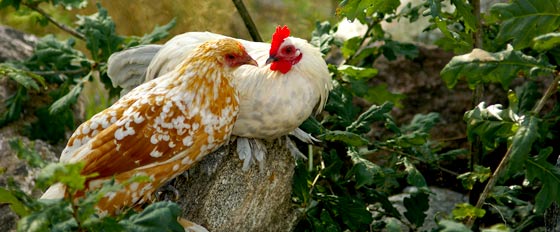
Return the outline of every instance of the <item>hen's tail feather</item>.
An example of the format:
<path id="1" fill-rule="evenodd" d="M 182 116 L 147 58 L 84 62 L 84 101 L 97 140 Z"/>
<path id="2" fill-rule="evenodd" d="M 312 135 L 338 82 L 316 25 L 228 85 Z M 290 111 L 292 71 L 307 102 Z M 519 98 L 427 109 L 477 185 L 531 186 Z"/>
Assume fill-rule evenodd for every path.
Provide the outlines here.
<path id="1" fill-rule="evenodd" d="M 108 70 L 107 72 L 111 80 L 114 87 L 120 87 L 123 89 L 121 95 L 131 90 L 144 82 L 146 71 L 150 63 L 156 54 L 164 46 L 160 45 L 142 45 L 112 54 L 109 58 L 107 63 L 108 65 Z"/>

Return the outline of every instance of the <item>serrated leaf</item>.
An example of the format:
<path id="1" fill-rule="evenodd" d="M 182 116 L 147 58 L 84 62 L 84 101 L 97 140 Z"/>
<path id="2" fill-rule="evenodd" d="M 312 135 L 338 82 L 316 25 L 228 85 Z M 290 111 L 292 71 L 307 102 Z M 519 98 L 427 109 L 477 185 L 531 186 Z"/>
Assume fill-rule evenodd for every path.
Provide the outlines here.
<path id="1" fill-rule="evenodd" d="M 548 148 L 540 152 L 538 156 L 529 158 L 525 161 L 526 171 L 526 178 L 532 182 L 536 179 L 539 179 L 542 184 L 540 191 L 537 194 L 535 198 L 535 210 L 537 214 L 541 214 L 549 207 L 552 202 L 560 203 L 560 182 L 560 168 L 552 164 L 547 161 L 548 156 L 552 153 L 552 149 Z"/>
<path id="2" fill-rule="evenodd" d="M 28 71 L 20 69 L 6 63 L 2 63 L 4 64 L 0 64 L 0 76 L 6 76 L 15 81 L 27 89 L 33 89 L 39 91 L 39 86 L 37 83 L 41 84 L 42 87 L 45 87 L 46 85 L 45 79 L 41 76 L 40 76 Z"/>
<path id="3" fill-rule="evenodd" d="M 17 224 L 17 231 L 35 232 L 56 231 L 73 231 L 77 230 L 77 224 L 72 215 L 71 207 L 69 202 L 67 201 L 50 200 L 50 203 L 43 208 L 39 211 L 35 211 L 19 220 Z"/>
<path id="4" fill-rule="evenodd" d="M 329 141 L 339 141 L 351 146 L 358 147 L 367 145 L 370 141 L 360 135 L 351 132 L 345 131 L 340 131 L 336 130 L 334 131 L 328 131 L 323 134 L 318 136 L 318 139 Z"/>
<path id="5" fill-rule="evenodd" d="M 176 18 L 173 18 L 170 22 L 165 25 L 161 26 L 156 26 L 153 31 L 149 34 L 144 35 L 139 41 L 139 44 L 148 44 L 156 42 L 168 36 L 169 35 L 169 31 L 176 25 Z"/>
<path id="6" fill-rule="evenodd" d="M 456 205 L 456 206 L 452 211 L 453 218 L 457 220 L 462 220 L 468 218 L 480 218 L 484 216 L 486 212 L 484 209 L 480 209 L 473 206 L 468 203 L 461 203 Z"/>
<path id="7" fill-rule="evenodd" d="M 403 203 L 407 211 L 403 214 L 408 220 L 408 221 L 412 223 L 418 227 L 422 226 L 426 217 L 427 216 L 425 212 L 429 209 L 429 198 L 428 200 L 429 195 L 423 191 L 417 191 L 419 192 L 414 192 L 408 197 L 404 198 Z"/>
<path id="8" fill-rule="evenodd" d="M 365 79 L 369 79 L 377 75 L 378 74 L 378 70 L 374 68 L 368 68 L 360 67 L 349 65 L 341 65 L 338 69 L 339 72 L 343 74 L 351 77 L 358 80 Z"/>
<path id="9" fill-rule="evenodd" d="M 81 9 L 86 7 L 88 2 L 87 0 L 52 0 L 52 3 L 55 5 L 60 5 L 64 6 L 67 10 L 77 9 Z"/>
<path id="10" fill-rule="evenodd" d="M 40 172 L 36 179 L 37 184 L 40 188 L 44 188 L 52 185 L 59 182 L 67 186 L 72 190 L 79 190 L 84 189 L 86 178 L 90 177 L 95 176 L 95 174 L 88 176 L 82 176 L 81 171 L 85 164 L 81 163 L 66 164 L 58 163 L 51 163 L 44 167 Z"/>
<path id="11" fill-rule="evenodd" d="M 476 20 L 472 12 L 472 6 L 465 0 L 451 0 L 451 3 L 456 6 L 456 10 L 459 16 L 462 17 L 465 27 L 467 32 L 474 32 L 476 29 Z"/>
<path id="12" fill-rule="evenodd" d="M 361 23 L 366 23 L 366 17 L 373 15 L 374 13 L 389 14 L 395 13 L 396 9 L 400 4 L 400 0 L 343 0 L 339 5 L 336 10 L 337 15 L 344 16 L 351 20 L 358 19 Z"/>
<path id="13" fill-rule="evenodd" d="M 536 117 L 528 114 L 521 124 L 519 128 L 515 134 L 512 139 L 510 156 L 511 156 L 510 162 L 507 169 L 508 176 L 510 176 L 517 172 L 521 170 L 527 159 L 532 148 L 532 146 L 535 141 L 539 136 L 539 126 L 540 120 Z"/>
<path id="14" fill-rule="evenodd" d="M 467 228 L 464 224 L 450 220 L 444 219 L 438 222 L 439 230 L 436 231 L 443 232 L 472 232 L 471 230 Z"/>
<path id="15" fill-rule="evenodd" d="M 476 182 L 482 183 L 488 179 L 492 173 L 490 169 L 490 168 L 478 165 L 474 165 L 474 170 L 471 172 L 467 172 L 457 176 L 457 179 L 460 179 L 464 188 L 468 190 L 472 190 L 473 187 Z"/>
<path id="16" fill-rule="evenodd" d="M 501 104 L 493 105 L 486 107 L 484 102 L 481 102 L 476 108 L 465 113 L 464 119 L 467 123 L 467 136 L 471 142 L 475 136 L 479 136 L 485 148 L 491 150 L 496 148 L 500 143 L 505 141 L 515 133 L 519 125 L 520 117 L 515 114 L 509 109 L 503 110 Z"/>
<path id="17" fill-rule="evenodd" d="M 345 196 L 343 197 L 339 197 L 336 206 L 340 212 L 340 215 L 344 224 L 352 231 L 358 231 L 365 226 L 371 224 L 373 219 L 371 213 L 367 210 L 366 205 L 361 199 L 356 197 Z"/>
<path id="18" fill-rule="evenodd" d="M 514 0 L 510 3 L 502 3 L 494 4 L 490 10 L 490 13 L 502 21 L 501 27 L 496 39 L 500 43 L 504 44 L 511 40 L 514 48 L 519 50 L 531 46 L 534 36 L 554 32 L 560 27 L 560 0 Z"/>
<path id="19" fill-rule="evenodd" d="M 549 33 L 535 37 L 533 40 L 533 49 L 543 52 L 542 51 L 550 50 L 560 45 L 560 33 L 558 32 L 552 32 L 554 33 Z"/>
<path id="20" fill-rule="evenodd" d="M 427 185 L 426 181 L 424 177 L 409 160 L 405 158 L 404 160 L 403 158 L 403 163 L 405 167 L 405 173 L 407 173 L 407 183 L 410 185 L 415 186 L 419 188 L 423 187 L 427 187 Z"/>
<path id="21" fill-rule="evenodd" d="M 330 116 L 332 122 L 335 126 L 344 128 L 351 124 L 355 119 L 360 110 L 359 108 L 352 103 L 353 98 L 353 94 L 347 89 L 342 86 L 338 83 L 335 83 L 335 87 L 331 92 L 330 90 L 328 101 L 324 109 L 334 116 Z M 328 121 L 329 117 L 324 120 Z"/>
<path id="22" fill-rule="evenodd" d="M 81 82 L 77 84 L 68 92 L 68 93 L 54 102 L 49 108 L 49 112 L 52 116 L 53 115 L 57 114 L 67 109 L 76 102 L 83 89 L 83 83 Z"/>
<path id="23" fill-rule="evenodd" d="M 50 70 L 75 70 L 81 68 L 80 62 L 87 60 L 84 54 L 73 48 L 75 43 L 73 39 L 70 39 L 65 42 L 59 41 L 52 35 L 47 35 L 39 40 L 35 46 L 35 52 L 28 62 L 38 67 L 44 66 Z"/>
<path id="24" fill-rule="evenodd" d="M 126 219 L 119 222 L 119 224 L 124 225 L 128 231 L 170 231 L 183 232 L 186 230 L 178 223 L 177 219 L 181 214 L 181 210 L 179 206 L 173 202 L 165 201 L 162 201 L 151 204 L 147 207 L 141 212 L 133 215 Z"/>
<path id="25" fill-rule="evenodd" d="M 362 158 L 358 152 L 353 149 L 349 149 L 348 154 L 351 158 L 354 165 L 349 173 L 354 175 L 356 180 L 356 188 L 360 188 L 360 187 L 373 184 L 376 180 L 376 178 L 382 178 L 383 174 L 383 171 L 381 167 L 377 165 L 366 159 Z"/>
<path id="26" fill-rule="evenodd" d="M 367 92 L 363 98 L 371 103 L 379 105 L 380 104 L 382 104 L 386 102 L 392 102 L 395 106 L 399 108 L 403 106 L 402 105 L 401 100 L 405 99 L 407 95 L 396 93 L 392 93 L 394 92 L 389 91 L 388 86 L 386 83 L 380 83 L 380 84 L 372 86 L 368 88 L 367 87 Z"/>
<path id="27" fill-rule="evenodd" d="M 371 130 L 370 126 L 372 122 L 383 120 L 387 117 L 385 114 L 391 111 L 393 107 L 393 102 L 385 102 L 382 106 L 372 105 L 368 110 L 363 113 L 350 125 L 346 129 L 346 131 L 356 133 L 366 133 Z"/>
<path id="28" fill-rule="evenodd" d="M 465 79 L 471 89 L 480 83 L 500 83 L 504 89 L 507 89 L 514 78 L 521 76 L 535 77 L 541 75 L 554 72 L 555 67 L 544 60 L 528 56 L 519 51 L 515 51 L 510 48 L 502 52 L 492 53 L 479 49 L 473 49 L 471 53 L 453 57 L 451 61 L 445 66 L 441 72 L 441 76 L 449 88 L 453 88 L 457 83 L 459 79 Z"/>
<path id="29" fill-rule="evenodd" d="M 326 21 L 322 22 L 316 22 L 316 24 L 315 28 L 312 33 L 312 37 L 310 41 L 311 44 L 319 48 L 322 54 L 327 54 L 330 50 L 332 42 L 333 44 L 334 38 L 334 31 L 333 31 L 329 21 Z"/>
<path id="30" fill-rule="evenodd" d="M 98 12 L 92 15 L 86 16 L 78 15 L 79 20 L 77 21 L 78 26 L 77 31 L 83 34 L 86 38 L 86 46 L 90 51 L 93 60 L 99 62 L 106 61 L 110 55 L 118 50 L 124 39 L 116 33 L 116 26 L 112 19 L 108 14 L 107 10 L 97 3 Z"/>
<path id="31" fill-rule="evenodd" d="M 345 41 L 340 49 L 341 52 L 344 58 L 347 59 L 356 53 L 360 48 L 361 37 L 354 37 Z"/>
<path id="32" fill-rule="evenodd" d="M 41 158 L 40 154 L 31 146 L 31 148 L 25 147 L 21 139 L 17 138 L 18 139 L 13 139 L 9 140 L 9 144 L 11 149 L 15 151 L 19 159 L 25 160 L 30 167 L 43 167 L 46 165 L 45 161 Z"/>
<path id="33" fill-rule="evenodd" d="M 433 112 L 426 114 L 418 114 L 414 115 L 414 116 L 410 123 L 401 127 L 401 131 L 404 133 L 409 132 L 413 132 L 415 131 L 420 132 L 429 133 L 434 126 L 441 120 L 439 113 Z"/>
<path id="34" fill-rule="evenodd" d="M 311 197 L 309 193 L 309 188 L 310 184 L 307 180 L 311 178 L 306 166 L 302 161 L 298 161 L 298 162 L 295 168 L 292 186 L 293 190 L 292 191 L 294 198 L 298 198 L 300 204 L 308 204 L 310 200 Z"/>
<path id="35" fill-rule="evenodd" d="M 20 217 L 24 217 L 28 215 L 30 213 L 23 203 L 18 200 L 11 192 L 1 187 L 0 188 L 0 203 L 5 204 L 3 203 L 9 204 L 11 210 L 15 213 Z"/>
<path id="36" fill-rule="evenodd" d="M 405 43 L 392 40 L 385 40 L 385 42 L 382 46 L 383 54 L 388 60 L 394 60 L 399 56 L 403 56 L 408 59 L 413 59 L 419 56 L 419 51 L 416 45 L 409 43 Z"/>
<path id="37" fill-rule="evenodd" d="M 499 223 L 501 224 L 497 224 L 493 225 L 489 228 L 481 229 L 481 232 L 508 232 L 513 231 L 511 227 L 510 229 L 507 225 L 503 224 Z"/>

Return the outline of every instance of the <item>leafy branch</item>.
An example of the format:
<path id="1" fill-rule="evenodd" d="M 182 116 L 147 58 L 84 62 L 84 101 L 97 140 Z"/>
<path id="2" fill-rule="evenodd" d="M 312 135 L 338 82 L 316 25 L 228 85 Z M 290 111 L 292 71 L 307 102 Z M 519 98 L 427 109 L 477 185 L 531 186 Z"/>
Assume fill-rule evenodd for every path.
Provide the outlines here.
<path id="1" fill-rule="evenodd" d="M 497 181 L 509 164 L 512 158 L 518 156 L 528 153 L 531 145 L 536 138 L 536 129 L 538 121 L 534 116 L 539 115 L 545 103 L 553 93 L 558 91 L 558 84 L 560 81 L 560 74 L 557 72 L 553 81 L 535 107 L 530 113 L 529 119 L 527 117 L 513 138 L 513 142 L 509 146 L 504 156 L 485 186 L 483 191 L 479 197 L 476 204 L 476 208 L 482 208 L 491 191 L 495 187 Z M 473 224 L 476 218 L 470 217 L 467 222 L 467 226 L 471 227 Z"/>
<path id="2" fill-rule="evenodd" d="M 38 3 L 30 3 L 23 1 L 22 4 L 33 10 L 37 12 L 47 19 L 50 22 L 60 29 L 81 40 L 86 40 L 86 37 L 82 34 L 76 30 L 64 24 L 59 22 L 42 9 L 38 7 Z"/>

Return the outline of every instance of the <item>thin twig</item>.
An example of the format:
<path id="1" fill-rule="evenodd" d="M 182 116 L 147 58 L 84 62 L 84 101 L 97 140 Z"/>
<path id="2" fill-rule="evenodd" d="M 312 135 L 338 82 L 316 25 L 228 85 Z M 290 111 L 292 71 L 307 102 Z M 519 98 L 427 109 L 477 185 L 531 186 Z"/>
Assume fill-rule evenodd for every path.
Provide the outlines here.
<path id="1" fill-rule="evenodd" d="M 57 21 L 51 16 L 46 12 L 40 8 L 35 4 L 29 4 L 24 2 L 20 3 L 35 11 L 39 13 L 46 18 L 47 18 L 48 21 L 52 23 L 57 27 L 66 32 L 72 35 L 77 38 L 85 41 L 86 39 L 84 35 L 77 31 Z"/>
<path id="2" fill-rule="evenodd" d="M 541 111 L 545 104 L 547 99 L 555 92 L 557 91 L 559 82 L 560 82 L 560 72 L 558 72 L 554 75 L 556 76 L 555 78 L 549 87 L 546 91 L 544 95 L 539 101 L 536 106 L 532 110 L 533 113 L 537 114 Z"/>
<path id="3" fill-rule="evenodd" d="M 375 144 L 374 146 L 379 149 L 382 150 L 398 154 L 415 160 L 424 163 L 428 163 L 428 162 L 420 158 L 414 156 L 410 154 L 397 150 L 392 149 L 388 147 L 382 146 Z M 445 168 L 437 164 L 437 168 L 447 173 L 455 176 L 459 176 L 459 173 L 453 171 Z"/>
<path id="4" fill-rule="evenodd" d="M 257 42 L 263 42 L 263 40 L 258 31 L 256 26 L 255 25 L 242 0 L 232 0 L 237 9 L 245 24 L 253 40 Z"/>

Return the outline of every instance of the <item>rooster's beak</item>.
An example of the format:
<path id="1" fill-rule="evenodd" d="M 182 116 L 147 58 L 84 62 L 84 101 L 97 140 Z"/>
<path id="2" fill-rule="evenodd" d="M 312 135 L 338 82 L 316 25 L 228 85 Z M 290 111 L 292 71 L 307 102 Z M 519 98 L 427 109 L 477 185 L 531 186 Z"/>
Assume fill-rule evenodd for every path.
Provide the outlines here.
<path id="1" fill-rule="evenodd" d="M 267 59 L 265 64 L 267 65 L 278 60 L 274 55 L 270 55 L 272 56 L 268 56 L 270 57 Z"/>

